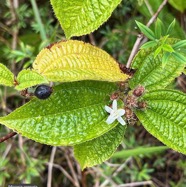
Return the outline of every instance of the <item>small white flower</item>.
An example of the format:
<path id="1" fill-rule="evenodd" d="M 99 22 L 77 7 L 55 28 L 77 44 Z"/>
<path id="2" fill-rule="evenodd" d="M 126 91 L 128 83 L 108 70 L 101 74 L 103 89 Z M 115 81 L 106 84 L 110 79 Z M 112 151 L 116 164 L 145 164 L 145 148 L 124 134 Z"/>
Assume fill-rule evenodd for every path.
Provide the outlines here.
<path id="1" fill-rule="evenodd" d="M 123 109 L 117 109 L 117 100 L 113 100 L 112 107 L 113 108 L 111 108 L 107 106 L 105 106 L 105 110 L 109 113 L 110 113 L 110 114 L 106 121 L 107 124 L 111 124 L 112 123 L 117 119 L 118 121 L 121 125 L 125 125 L 126 123 L 121 116 L 123 116 L 125 114 L 125 110 Z"/>

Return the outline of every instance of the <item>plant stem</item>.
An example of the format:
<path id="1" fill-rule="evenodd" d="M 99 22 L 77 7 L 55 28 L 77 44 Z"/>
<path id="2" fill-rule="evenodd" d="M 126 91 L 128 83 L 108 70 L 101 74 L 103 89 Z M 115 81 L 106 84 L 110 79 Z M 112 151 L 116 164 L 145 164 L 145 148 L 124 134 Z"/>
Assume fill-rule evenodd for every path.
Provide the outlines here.
<path id="1" fill-rule="evenodd" d="M 45 30 L 42 22 L 41 19 L 37 5 L 35 0 L 30 0 L 31 2 L 35 17 L 37 22 L 39 26 L 40 34 L 41 38 L 43 41 L 47 40 L 47 38 Z"/>
<path id="2" fill-rule="evenodd" d="M 127 68 L 130 68 L 132 61 L 139 48 L 141 42 L 144 37 L 144 35 L 143 34 L 139 34 L 135 43 L 132 50 L 126 65 Z M 155 14 L 153 15 L 146 25 L 148 27 L 154 22 L 161 11 L 166 4 L 167 4 L 168 0 L 164 0 L 160 6 L 159 7 Z"/>
<path id="3" fill-rule="evenodd" d="M 55 155 L 57 148 L 58 147 L 53 147 L 52 150 L 49 163 L 48 164 L 48 174 L 47 187 L 51 187 L 52 185 L 52 172 L 54 160 Z"/>
<path id="4" fill-rule="evenodd" d="M 16 135 L 18 133 L 14 132 L 12 132 L 8 134 L 3 137 L 0 138 L 0 143 L 1 143 Z"/>

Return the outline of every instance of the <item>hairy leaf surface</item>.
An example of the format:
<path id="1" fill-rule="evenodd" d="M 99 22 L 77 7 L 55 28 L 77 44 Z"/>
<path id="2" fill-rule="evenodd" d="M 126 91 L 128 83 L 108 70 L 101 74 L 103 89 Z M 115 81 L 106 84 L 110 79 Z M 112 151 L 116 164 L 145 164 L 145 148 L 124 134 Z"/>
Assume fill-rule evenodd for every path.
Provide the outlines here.
<path id="1" fill-rule="evenodd" d="M 171 57 L 170 57 L 168 62 L 164 65 L 164 63 L 162 67 L 162 53 L 158 54 L 156 58 L 154 58 L 154 54 L 156 50 L 157 47 L 146 49 L 144 49 L 140 50 L 133 60 L 132 68 L 137 69 L 136 73 L 134 75 L 130 81 L 129 83 L 131 88 L 135 88 L 138 84 L 145 86 L 147 90 L 154 90 L 162 88 L 164 88 L 171 83 L 174 79 L 180 75 L 183 70 L 185 65 L 182 63 L 178 62 L 175 58 Z M 175 43 L 176 40 L 170 40 L 169 43 Z"/>
<path id="2" fill-rule="evenodd" d="M 0 65 L 0 85 L 10 86 L 14 86 L 14 76 L 13 74 L 5 65 L 1 64 Z"/>
<path id="3" fill-rule="evenodd" d="M 18 84 L 15 88 L 18 90 L 22 90 L 36 85 L 39 84 L 48 83 L 48 82 L 43 76 L 32 70 L 28 69 L 20 71 L 17 77 Z"/>
<path id="4" fill-rule="evenodd" d="M 79 162 L 82 169 L 83 169 L 87 167 L 91 167 L 95 165 L 100 164 L 110 158 L 112 155 L 114 153 L 121 142 L 123 138 L 126 127 L 120 124 L 108 132 L 101 136 L 95 139 L 88 141 L 84 143 L 80 144 L 74 146 L 74 153 L 75 157 L 78 161 Z"/>
<path id="5" fill-rule="evenodd" d="M 94 80 L 107 81 L 114 82 L 127 80 L 128 76 L 122 73 L 117 62 L 108 54 L 104 51 L 92 45 L 79 41 L 74 41 L 70 40 L 68 41 L 62 41 L 46 48 L 41 51 L 34 62 L 33 66 L 34 70 L 40 74 L 45 77 L 50 81 L 61 82 L 69 82 L 83 80 Z"/>
<path id="6" fill-rule="evenodd" d="M 73 36 L 79 36 L 91 33 L 104 23 L 111 15 L 113 11 L 121 1 L 122 0 L 101 0 L 103 1 L 95 0 L 70 0 L 72 1 L 64 0 L 51 0 L 51 3 L 53 7 L 55 14 L 64 30 L 66 37 L 69 38 Z"/>
<path id="7" fill-rule="evenodd" d="M 23 135 L 38 142 L 51 145 L 72 145 L 84 142 L 100 136 L 113 128 L 117 125 L 117 122 L 109 125 L 105 122 L 109 114 L 105 111 L 104 106 L 108 105 L 109 99 L 109 94 L 113 92 L 116 88 L 116 85 L 112 83 L 91 81 L 80 81 L 82 82 L 65 83 L 54 88 L 52 95 L 46 100 L 40 100 L 36 98 L 33 99 L 29 102 L 8 115 L 0 118 L 0 123 L 1 123 Z"/>
<path id="8" fill-rule="evenodd" d="M 142 99 L 147 102 L 147 107 L 144 111 L 136 110 L 135 112 L 137 116 L 143 125 L 150 133 L 161 141 L 169 147 L 173 149 L 182 153 L 186 154 L 186 94 L 183 93 L 178 91 L 170 90 L 156 90 L 145 94 Z"/>

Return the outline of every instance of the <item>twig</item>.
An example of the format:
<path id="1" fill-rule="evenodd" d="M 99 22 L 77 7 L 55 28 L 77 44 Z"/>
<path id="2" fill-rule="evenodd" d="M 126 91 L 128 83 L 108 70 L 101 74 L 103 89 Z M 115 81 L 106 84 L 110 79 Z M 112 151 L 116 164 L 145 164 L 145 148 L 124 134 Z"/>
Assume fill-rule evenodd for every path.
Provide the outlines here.
<path id="1" fill-rule="evenodd" d="M 157 185 L 159 187 L 165 187 L 165 184 L 158 180 L 159 179 L 153 178 L 152 179 L 153 183 Z"/>
<path id="2" fill-rule="evenodd" d="M 129 157 L 122 165 L 118 165 L 120 166 L 116 169 L 112 175 L 112 177 L 118 176 L 117 175 L 118 173 L 123 170 L 124 166 L 125 168 L 127 164 L 131 161 L 131 157 Z M 106 180 L 99 186 L 103 187 L 107 186 L 107 185 L 109 182 L 109 180 Z"/>
<path id="3" fill-rule="evenodd" d="M 26 156 L 23 146 L 23 138 L 20 134 L 18 137 L 18 141 L 19 149 L 21 150 L 20 153 L 22 164 L 22 165 L 24 169 L 26 165 L 26 161 L 25 156 Z M 25 183 L 25 178 L 24 181 Z"/>
<path id="4" fill-rule="evenodd" d="M 72 184 L 74 184 L 74 180 L 73 179 L 63 167 L 57 164 L 53 163 L 53 167 L 59 169 L 65 176 L 65 177 L 69 179 L 70 182 L 71 180 Z M 47 163 L 47 165 L 50 165 L 50 163 Z"/>
<path id="5" fill-rule="evenodd" d="M 14 132 L 12 132 L 8 134 L 3 137 L 0 138 L 0 143 L 1 143 L 16 135 L 18 133 Z"/>
<path id="6" fill-rule="evenodd" d="M 12 143 L 10 144 L 8 144 L 5 151 L 4 152 L 1 158 L 1 160 L 4 160 L 8 154 L 11 149 L 12 145 Z"/>
<path id="7" fill-rule="evenodd" d="M 144 0 L 145 3 L 148 10 L 151 15 L 152 17 L 154 13 L 154 12 L 148 0 Z"/>
<path id="8" fill-rule="evenodd" d="M 141 42 L 144 37 L 144 35 L 143 34 L 139 34 L 135 43 L 132 50 L 126 65 L 127 68 L 130 68 L 132 61 L 139 48 Z M 155 14 L 153 15 L 146 25 L 148 27 L 154 22 L 160 12 L 166 4 L 167 4 L 168 0 L 164 0 L 160 6 L 159 7 Z"/>
<path id="9" fill-rule="evenodd" d="M 89 36 L 90 43 L 93 45 L 96 45 L 95 39 L 93 34 L 91 33 L 87 36 Z"/>
<path id="10" fill-rule="evenodd" d="M 7 22 L 6 23 L 7 25 L 11 25 L 12 24 L 17 20 L 17 16 L 15 8 L 16 10 L 18 8 L 17 4 L 16 7 L 14 1 L 10 0 L 9 1 L 9 6 L 11 15 L 11 19 Z"/>
<path id="11" fill-rule="evenodd" d="M 56 151 L 56 147 L 53 147 L 52 150 L 49 163 L 48 164 L 48 174 L 47 187 L 52 187 L 52 171 L 54 159 Z"/>
<path id="12" fill-rule="evenodd" d="M 87 187 L 86 182 L 86 171 L 84 171 L 86 170 L 82 171 L 82 187 Z"/>
<path id="13" fill-rule="evenodd" d="M 19 4 L 17 0 L 9 0 L 10 8 L 11 15 L 11 19 L 8 24 L 12 25 L 14 24 L 16 25 L 18 21 L 18 17 L 16 11 L 17 7 L 18 9 Z M 17 48 L 18 38 L 19 28 L 17 25 L 14 30 L 13 28 L 11 33 L 13 38 L 12 39 L 11 47 L 13 51 L 14 50 Z M 16 64 L 15 60 L 12 60 L 12 66 L 11 68 L 14 73 L 15 73 L 16 69 Z"/>
<path id="14" fill-rule="evenodd" d="M 91 168 L 98 174 L 100 175 L 108 181 L 109 181 L 109 182 L 112 186 L 113 187 L 117 187 L 117 185 L 112 179 L 112 178 L 105 175 L 104 175 L 102 171 L 100 171 L 100 169 L 95 167 Z M 101 183 L 100 187 L 103 187 Z"/>
<path id="15" fill-rule="evenodd" d="M 144 181 L 140 182 L 135 182 L 124 184 L 118 185 L 118 187 L 134 187 L 139 186 L 150 185 L 155 186 L 152 181 Z"/>
<path id="16" fill-rule="evenodd" d="M 71 152 L 69 151 L 71 150 L 66 149 L 65 153 L 65 157 L 67 160 L 67 162 L 73 177 L 75 181 L 74 180 L 75 183 L 73 184 L 77 187 L 81 187 L 80 186 L 75 170 L 74 172 L 74 169 L 72 165 L 72 162 L 69 155 L 67 151 Z"/>

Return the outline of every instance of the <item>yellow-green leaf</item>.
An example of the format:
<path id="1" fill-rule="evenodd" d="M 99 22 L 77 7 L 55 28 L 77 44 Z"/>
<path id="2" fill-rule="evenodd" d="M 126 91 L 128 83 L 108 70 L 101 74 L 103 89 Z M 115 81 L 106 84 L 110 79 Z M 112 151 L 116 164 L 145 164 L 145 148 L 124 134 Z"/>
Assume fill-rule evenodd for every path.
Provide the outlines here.
<path id="1" fill-rule="evenodd" d="M 35 60 L 33 64 L 34 70 L 43 76 L 47 78 L 48 81 L 61 82 L 69 82 L 83 80 L 94 80 L 114 82 L 127 80 L 128 76 L 122 73 L 117 62 L 108 54 L 104 51 L 92 45 L 80 41 L 70 40 L 68 41 L 62 41 L 43 49 L 39 54 Z"/>
<path id="2" fill-rule="evenodd" d="M 29 69 L 25 69 L 20 72 L 19 73 L 17 77 L 17 80 L 18 84 L 15 88 L 18 90 L 23 90 L 23 89 L 37 85 L 37 84 L 48 83 L 48 81 L 41 75 L 34 71 Z"/>
<path id="3" fill-rule="evenodd" d="M 94 31 L 95 30 L 108 19 L 113 11 L 121 1 L 122 0 L 100 0 L 102 1 L 96 0 L 50 0 L 54 10 L 55 14 L 64 30 L 66 37 L 69 38 L 73 36 L 79 36 L 87 34 Z"/>
<path id="4" fill-rule="evenodd" d="M 14 77 L 13 73 L 5 66 L 6 65 L 0 64 L 0 83 L 1 85 L 10 86 L 14 86 Z"/>

